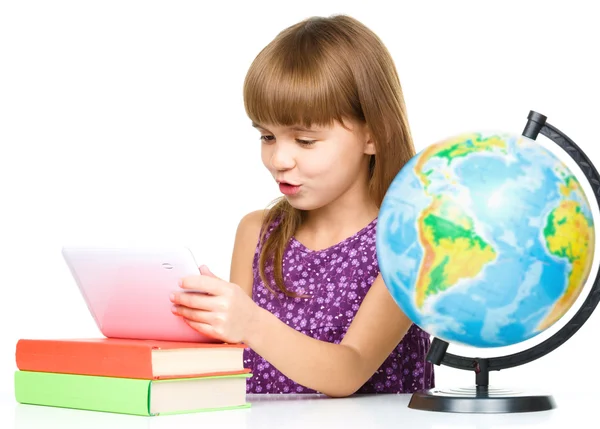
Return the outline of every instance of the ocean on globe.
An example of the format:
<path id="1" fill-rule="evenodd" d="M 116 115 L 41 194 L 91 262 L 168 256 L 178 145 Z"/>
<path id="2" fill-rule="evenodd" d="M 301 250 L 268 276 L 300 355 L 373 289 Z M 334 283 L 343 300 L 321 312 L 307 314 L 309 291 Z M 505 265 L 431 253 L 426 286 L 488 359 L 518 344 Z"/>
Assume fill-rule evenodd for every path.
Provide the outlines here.
<path id="1" fill-rule="evenodd" d="M 480 132 L 459 135 L 428 147 L 411 159 L 397 175 L 387 192 L 380 209 L 376 240 L 377 258 L 383 279 L 394 300 L 412 321 L 432 335 L 449 342 L 476 347 L 501 347 L 515 344 L 533 337 L 551 326 L 565 314 L 577 299 L 589 275 L 594 255 L 594 225 L 590 205 L 580 184 L 568 167 L 552 153 L 533 140 L 514 134 Z"/>

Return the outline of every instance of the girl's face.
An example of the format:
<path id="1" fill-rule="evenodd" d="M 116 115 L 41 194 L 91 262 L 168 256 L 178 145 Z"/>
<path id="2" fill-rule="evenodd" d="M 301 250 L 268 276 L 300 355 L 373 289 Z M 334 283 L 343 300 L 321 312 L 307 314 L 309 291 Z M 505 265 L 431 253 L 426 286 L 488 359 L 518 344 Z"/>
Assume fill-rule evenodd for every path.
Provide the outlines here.
<path id="1" fill-rule="evenodd" d="M 349 192 L 356 191 L 362 192 L 367 183 L 369 155 L 374 154 L 374 144 L 370 139 L 365 126 L 354 122 L 345 122 L 347 129 L 336 121 L 332 127 L 312 127 L 308 129 L 299 126 L 293 127 L 281 127 L 268 124 L 253 124 L 261 133 L 262 147 L 261 152 L 263 165 L 269 170 L 282 192 L 293 207 L 303 210 L 312 210 L 326 206 Z"/>

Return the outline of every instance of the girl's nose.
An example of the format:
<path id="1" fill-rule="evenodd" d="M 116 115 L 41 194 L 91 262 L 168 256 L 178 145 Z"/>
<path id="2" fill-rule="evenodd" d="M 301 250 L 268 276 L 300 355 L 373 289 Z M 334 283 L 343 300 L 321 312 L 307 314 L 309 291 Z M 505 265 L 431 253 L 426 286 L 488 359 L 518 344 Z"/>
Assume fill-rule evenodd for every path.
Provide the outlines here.
<path id="1" fill-rule="evenodd" d="M 295 166 L 295 162 L 293 154 L 291 148 L 286 148 L 284 144 L 278 144 L 274 149 L 273 154 L 271 158 L 271 165 L 274 169 L 279 170 L 289 170 Z"/>

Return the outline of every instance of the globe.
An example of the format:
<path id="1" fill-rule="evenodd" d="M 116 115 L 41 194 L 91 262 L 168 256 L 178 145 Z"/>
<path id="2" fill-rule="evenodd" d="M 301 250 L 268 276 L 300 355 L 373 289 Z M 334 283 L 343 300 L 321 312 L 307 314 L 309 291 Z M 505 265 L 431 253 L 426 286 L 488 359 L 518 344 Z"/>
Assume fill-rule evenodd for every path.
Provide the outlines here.
<path id="1" fill-rule="evenodd" d="M 476 347 L 498 347 L 516 344 L 536 336 L 557 322 L 576 301 L 589 275 L 594 255 L 594 224 L 590 205 L 577 178 L 561 160 L 534 140 L 520 135 L 498 132 L 472 132 L 458 135 L 427 147 L 411 159 L 396 176 L 387 192 L 380 208 L 376 244 L 378 261 L 385 284 L 396 303 L 413 322 L 429 333 L 446 341 Z"/>

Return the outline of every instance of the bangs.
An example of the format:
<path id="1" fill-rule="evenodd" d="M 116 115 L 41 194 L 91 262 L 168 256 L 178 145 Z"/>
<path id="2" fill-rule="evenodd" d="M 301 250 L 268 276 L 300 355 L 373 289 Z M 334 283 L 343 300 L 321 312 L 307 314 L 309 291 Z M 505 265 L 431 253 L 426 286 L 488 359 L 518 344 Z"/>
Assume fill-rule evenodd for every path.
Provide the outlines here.
<path id="1" fill-rule="evenodd" d="M 312 46 L 304 52 L 298 52 L 298 46 L 283 46 L 278 50 L 261 52 L 250 67 L 244 83 L 244 103 L 247 115 L 254 122 L 261 125 L 268 124 L 283 126 L 301 125 L 307 127 L 312 125 L 329 126 L 336 120 L 342 124 L 344 118 L 364 120 L 358 97 L 354 80 L 351 71 L 338 62 L 320 53 L 318 47 Z"/>

